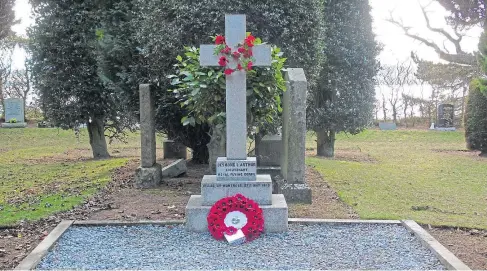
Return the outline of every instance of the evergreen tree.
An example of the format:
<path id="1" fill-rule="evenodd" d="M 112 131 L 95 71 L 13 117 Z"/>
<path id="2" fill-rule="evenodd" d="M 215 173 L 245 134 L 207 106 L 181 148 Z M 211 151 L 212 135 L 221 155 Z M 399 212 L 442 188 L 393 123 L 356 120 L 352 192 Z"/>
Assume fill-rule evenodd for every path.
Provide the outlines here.
<path id="1" fill-rule="evenodd" d="M 95 0 L 82 1 L 78 0 L 40 0 L 32 2 L 36 17 L 36 22 L 29 32 L 29 36 L 31 40 L 30 49 L 32 56 L 32 73 L 35 86 L 39 93 L 43 111 L 47 117 L 61 127 L 67 129 L 76 127 L 82 124 L 86 124 L 94 158 L 104 158 L 109 157 L 105 135 L 106 130 L 110 131 L 110 136 L 119 136 L 124 127 L 128 124 L 123 104 L 116 89 L 105 86 L 99 75 L 98 64 L 98 40 L 101 34 L 97 30 L 100 22 L 99 18 L 101 6 L 100 2 Z"/>
<path id="2" fill-rule="evenodd" d="M 317 152 L 319 156 L 333 157 L 336 132 L 343 132 L 357 134 L 369 125 L 373 118 L 373 111 L 375 99 L 374 78 L 378 70 L 378 63 L 376 59 L 379 49 L 372 31 L 372 21 L 368 0 L 330 0 L 325 3 L 325 21 L 326 29 L 325 33 L 326 49 L 324 50 L 326 61 L 321 72 L 320 80 L 317 88 L 309 95 L 307 119 L 308 127 L 314 130 L 317 134 Z"/>

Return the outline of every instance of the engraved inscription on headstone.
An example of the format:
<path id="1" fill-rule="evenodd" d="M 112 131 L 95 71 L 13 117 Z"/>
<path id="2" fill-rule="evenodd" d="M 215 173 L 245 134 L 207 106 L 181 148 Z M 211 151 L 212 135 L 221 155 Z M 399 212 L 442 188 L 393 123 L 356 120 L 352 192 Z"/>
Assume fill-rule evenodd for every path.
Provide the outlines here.
<path id="1" fill-rule="evenodd" d="M 219 177 L 232 178 L 237 178 L 244 177 L 247 181 L 250 177 L 255 180 L 256 176 L 256 161 L 248 159 L 249 160 L 230 160 L 222 161 L 220 158 L 217 162 L 217 178 L 220 179 Z"/>
<path id="2" fill-rule="evenodd" d="M 221 183 L 213 184 L 215 183 L 211 183 L 209 184 L 202 184 L 202 187 L 205 188 L 220 188 L 224 187 L 239 188 L 247 188 L 251 187 L 256 188 L 265 188 L 270 187 L 270 184 L 268 183 L 240 183 L 242 184 L 235 183 L 229 184 Z"/>

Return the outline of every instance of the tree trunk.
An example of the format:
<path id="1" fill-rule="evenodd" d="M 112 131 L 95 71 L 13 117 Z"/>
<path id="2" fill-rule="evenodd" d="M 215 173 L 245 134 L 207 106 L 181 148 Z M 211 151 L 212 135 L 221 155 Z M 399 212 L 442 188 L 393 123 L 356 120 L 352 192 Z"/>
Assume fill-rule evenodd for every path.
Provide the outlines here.
<path id="1" fill-rule="evenodd" d="M 403 114 L 404 112 L 404 117 L 405 127 L 408 128 L 407 115 L 407 104 L 405 104 Z"/>
<path id="2" fill-rule="evenodd" d="M 393 117 L 393 122 L 396 123 L 397 123 L 397 109 L 395 105 L 392 105 Z"/>
<path id="3" fill-rule="evenodd" d="M 100 118 L 92 118 L 90 123 L 89 121 L 87 125 L 91 148 L 92 146 L 93 158 L 98 159 L 109 158 L 110 156 L 108 152 L 107 147 L 106 139 L 104 133 L 104 118 L 102 117 Z"/>
<path id="4" fill-rule="evenodd" d="M 199 164 L 204 164 L 208 163 L 209 159 L 209 155 L 208 148 L 206 145 L 199 145 L 192 149 L 192 161 Z"/>
<path id="5" fill-rule="evenodd" d="M 222 157 L 226 156 L 226 132 L 224 128 L 218 128 L 214 125 L 211 129 L 211 139 L 207 146 L 209 157 L 208 161 L 209 163 L 209 172 L 213 175 L 216 171 L 216 162 L 218 157 Z"/>
<path id="6" fill-rule="evenodd" d="M 464 119 L 465 113 L 466 101 L 466 97 L 468 89 L 467 86 L 465 86 L 463 87 L 462 98 L 461 111 L 460 126 L 463 127 L 464 127 Z"/>
<path id="7" fill-rule="evenodd" d="M 383 96 L 383 100 L 382 104 L 383 112 L 384 122 L 388 121 L 387 120 L 387 116 L 386 101 L 384 95 Z"/>
<path id="8" fill-rule="evenodd" d="M 321 131 L 317 131 L 317 154 L 318 156 L 327 157 L 334 157 L 334 148 L 336 132 L 332 130 L 333 131 L 319 130 Z"/>

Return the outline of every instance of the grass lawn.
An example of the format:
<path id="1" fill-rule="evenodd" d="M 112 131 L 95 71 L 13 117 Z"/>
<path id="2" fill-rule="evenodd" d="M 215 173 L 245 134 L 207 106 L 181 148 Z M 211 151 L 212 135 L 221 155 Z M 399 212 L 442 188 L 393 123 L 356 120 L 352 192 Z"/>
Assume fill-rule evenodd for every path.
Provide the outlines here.
<path id="1" fill-rule="evenodd" d="M 26 129 L 0 129 L 0 225 L 12 225 L 24 219 L 34 220 L 62 210 L 68 210 L 82 202 L 110 180 L 112 170 L 122 166 L 132 157 L 138 154 L 139 134 L 131 134 L 128 138 L 128 144 L 117 142 L 110 146 L 110 152 L 116 157 L 106 160 L 92 160 L 91 150 L 86 130 L 82 130 L 79 140 L 75 137 L 74 132 L 48 128 L 44 129 L 30 128 Z"/>
<path id="2" fill-rule="evenodd" d="M 332 188 L 337 191 L 341 199 L 354 208 L 362 219 L 412 219 L 421 223 L 442 226 L 466 227 L 487 229 L 487 159 L 478 157 L 475 153 L 466 152 L 463 132 L 407 131 L 387 131 L 369 130 L 355 136 L 339 135 L 336 144 L 336 159 L 332 160 L 309 156 L 306 163 L 319 171 Z M 309 149 L 316 147 L 313 136 L 310 136 L 307 143 Z"/>

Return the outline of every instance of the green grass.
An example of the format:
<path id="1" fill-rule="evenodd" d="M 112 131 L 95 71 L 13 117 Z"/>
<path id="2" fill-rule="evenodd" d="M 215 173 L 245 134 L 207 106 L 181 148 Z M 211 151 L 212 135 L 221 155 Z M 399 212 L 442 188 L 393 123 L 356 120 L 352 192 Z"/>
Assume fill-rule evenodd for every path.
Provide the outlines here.
<path id="1" fill-rule="evenodd" d="M 118 156 L 107 160 L 92 160 L 89 140 L 86 131 L 82 130 L 78 141 L 73 132 L 54 129 L 30 129 L 0 129 L 0 225 L 11 225 L 17 223 L 21 220 L 35 220 L 63 210 L 68 210 L 81 203 L 109 181 L 113 169 L 123 166 L 131 158 L 123 155 L 125 149 L 138 148 L 139 144 L 139 134 L 130 134 L 127 139 L 128 145 L 117 141 L 109 147 L 110 151 L 117 150 Z"/>
<path id="2" fill-rule="evenodd" d="M 384 131 L 370 130 L 355 136 L 339 135 L 336 144 L 338 159 L 333 160 L 308 157 L 307 164 L 315 167 L 345 203 L 349 204 L 364 219 L 412 219 L 421 223 L 439 226 L 449 226 L 487 229 L 487 159 L 478 157 L 474 154 L 460 151 L 465 149 L 463 132 L 403 131 Z M 358 159 L 340 159 L 340 152 L 353 154 L 359 157 L 368 157 L 365 162 Z M 315 148 L 314 136 L 309 136 L 307 144 L 307 148 Z"/>

